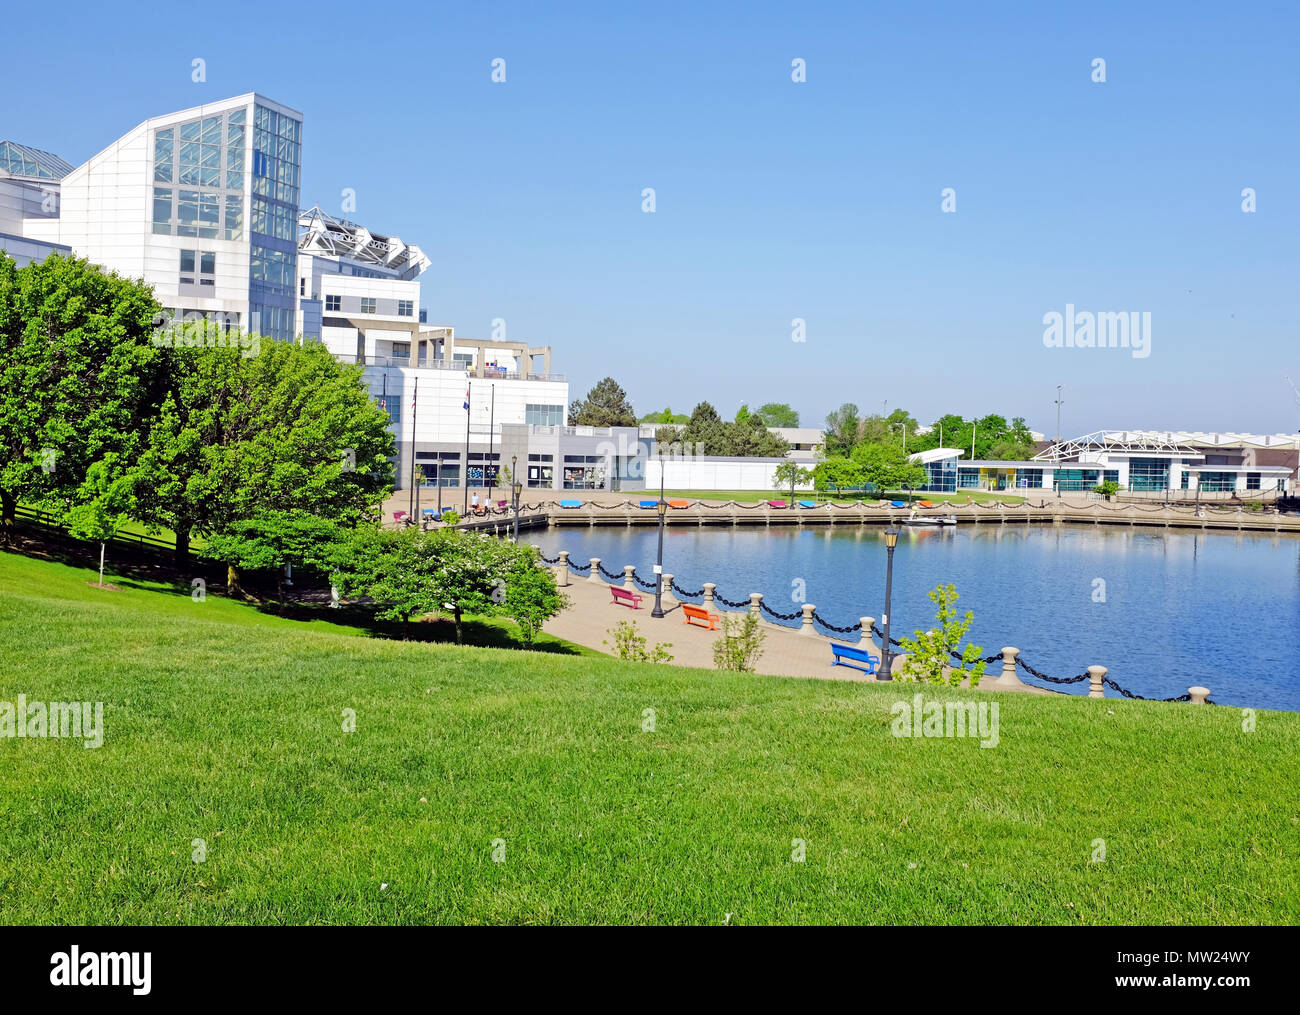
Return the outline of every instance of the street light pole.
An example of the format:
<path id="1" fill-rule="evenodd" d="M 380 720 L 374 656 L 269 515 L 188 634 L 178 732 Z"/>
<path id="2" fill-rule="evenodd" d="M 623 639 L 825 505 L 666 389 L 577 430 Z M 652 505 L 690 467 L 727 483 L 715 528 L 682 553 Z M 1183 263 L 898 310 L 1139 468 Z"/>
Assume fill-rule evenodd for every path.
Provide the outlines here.
<path id="1" fill-rule="evenodd" d="M 882 617 L 883 626 L 882 641 L 882 665 L 878 675 L 879 681 L 892 681 L 892 658 L 890 638 L 890 619 L 892 592 L 892 574 L 894 553 L 900 532 L 891 526 L 884 534 L 887 551 L 887 575 L 885 597 L 885 606 Z"/>
<path id="2" fill-rule="evenodd" d="M 512 467 L 511 472 L 514 516 L 513 533 L 513 540 L 518 543 L 519 509 L 519 503 L 522 491 L 522 485 L 518 479 L 516 471 L 517 467 L 517 456 L 512 456 Z"/>
<path id="3" fill-rule="evenodd" d="M 1055 469 L 1055 484 L 1057 488 L 1058 499 L 1062 497 L 1060 474 L 1061 416 L 1061 406 L 1063 402 L 1061 397 L 1062 385 L 1057 384 L 1058 397 L 1055 403 L 1057 407 L 1057 424 L 1056 441 L 1054 447 Z"/>
<path id="4" fill-rule="evenodd" d="M 664 498 L 664 474 L 662 456 L 661 457 L 661 486 L 660 497 L 656 505 L 659 521 L 657 562 L 655 567 L 656 579 L 655 604 L 651 612 L 652 618 L 661 618 L 665 615 L 662 606 L 663 578 L 662 568 L 664 531 L 666 517 L 667 504 Z"/>

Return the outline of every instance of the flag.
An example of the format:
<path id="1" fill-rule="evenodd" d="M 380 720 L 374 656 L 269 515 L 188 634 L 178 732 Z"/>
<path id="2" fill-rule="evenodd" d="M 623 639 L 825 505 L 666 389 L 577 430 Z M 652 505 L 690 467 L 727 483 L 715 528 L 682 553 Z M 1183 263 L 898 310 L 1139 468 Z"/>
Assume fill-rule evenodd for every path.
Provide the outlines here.
<path id="1" fill-rule="evenodd" d="M 470 407 L 470 390 L 468 387 L 463 405 L 464 410 L 469 411 Z"/>

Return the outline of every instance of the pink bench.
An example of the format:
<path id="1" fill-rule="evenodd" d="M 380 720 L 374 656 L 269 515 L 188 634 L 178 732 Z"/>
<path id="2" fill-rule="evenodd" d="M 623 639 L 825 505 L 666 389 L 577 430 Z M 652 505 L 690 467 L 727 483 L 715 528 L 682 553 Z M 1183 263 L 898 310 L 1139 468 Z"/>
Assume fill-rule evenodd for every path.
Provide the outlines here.
<path id="1" fill-rule="evenodd" d="M 611 604 L 620 604 L 625 605 L 632 609 L 638 609 L 642 598 L 640 595 L 616 586 L 610 586 L 612 598 Z"/>

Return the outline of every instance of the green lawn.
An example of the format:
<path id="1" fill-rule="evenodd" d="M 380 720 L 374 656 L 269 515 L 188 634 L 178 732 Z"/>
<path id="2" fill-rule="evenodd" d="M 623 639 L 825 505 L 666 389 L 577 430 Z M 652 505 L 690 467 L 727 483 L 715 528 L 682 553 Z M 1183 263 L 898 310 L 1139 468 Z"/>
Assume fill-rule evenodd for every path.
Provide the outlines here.
<path id="1" fill-rule="evenodd" d="M 983 750 L 975 739 L 897 739 L 890 735 L 890 706 L 918 689 L 740 675 L 622 663 L 603 657 L 386 641 L 323 620 L 295 622 L 212 597 L 199 604 L 174 591 L 114 577 L 117 593 L 88 587 L 89 571 L 0 553 L 0 700 L 103 700 L 106 742 L 96 751 L 69 740 L 0 739 L 0 910 L 6 923 L 774 923 L 1300 923 L 1299 715 L 1259 712 L 1257 731 L 1243 734 L 1238 709 L 1000 694 L 1000 744 Z M 806 863 L 791 862 L 793 839 L 806 841 Z M 342 732 L 343 709 L 356 710 L 356 732 Z M 655 732 L 641 731 L 646 708 L 658 713 Z M 1105 839 L 1106 862 L 1090 863 L 1097 839 Z M 193 862 L 194 839 L 206 840 L 206 861 Z M 493 840 L 504 841 L 504 862 L 493 862 Z"/>
<path id="2" fill-rule="evenodd" d="M 776 499 L 790 501 L 790 491 L 716 490 L 666 490 L 665 498 L 697 500 L 733 500 L 744 503 Z M 913 500 L 927 499 L 933 502 L 966 504 L 968 497 L 978 503 L 1002 502 L 1008 504 L 1020 504 L 1027 498 L 1011 493 L 962 491 L 957 493 L 942 493 L 914 492 L 910 495 Z M 850 494 L 836 494 L 829 498 L 841 504 L 863 499 L 872 505 L 885 498 L 887 494 L 871 495 L 860 497 Z M 812 499 L 820 503 L 828 499 L 825 495 L 806 491 L 797 491 L 793 500 Z M 906 500 L 909 495 L 905 492 L 891 492 L 887 496 L 892 499 Z"/>

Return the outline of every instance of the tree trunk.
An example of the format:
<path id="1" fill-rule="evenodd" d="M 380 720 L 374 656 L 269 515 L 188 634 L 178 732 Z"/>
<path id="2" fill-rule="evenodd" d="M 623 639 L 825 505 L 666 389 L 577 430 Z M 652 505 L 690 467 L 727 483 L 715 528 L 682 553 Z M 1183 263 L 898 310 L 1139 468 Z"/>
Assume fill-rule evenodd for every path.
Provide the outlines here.
<path id="1" fill-rule="evenodd" d="M 402 637 L 404 641 L 409 640 L 409 616 L 404 615 L 402 619 Z"/>
<path id="2" fill-rule="evenodd" d="M 16 512 L 17 498 L 7 490 L 0 490 L 0 518 L 2 518 L 3 530 L 2 539 L 5 544 L 12 543 L 16 522 Z"/>
<path id="3" fill-rule="evenodd" d="M 175 550 L 175 561 L 182 564 L 187 563 L 190 544 L 190 530 L 188 525 L 178 525 L 175 534 L 176 543 Z"/>
<path id="4" fill-rule="evenodd" d="M 227 571 L 227 591 L 229 596 L 242 595 L 242 589 L 240 585 L 240 573 L 238 568 L 232 564 L 228 564 Z"/>
<path id="5" fill-rule="evenodd" d="M 103 589 L 103 576 L 105 552 L 105 543 L 101 541 L 100 546 L 99 577 L 99 587 Z"/>
<path id="6" fill-rule="evenodd" d="M 463 644 L 462 614 L 458 605 L 454 610 L 454 619 L 457 644 Z"/>

